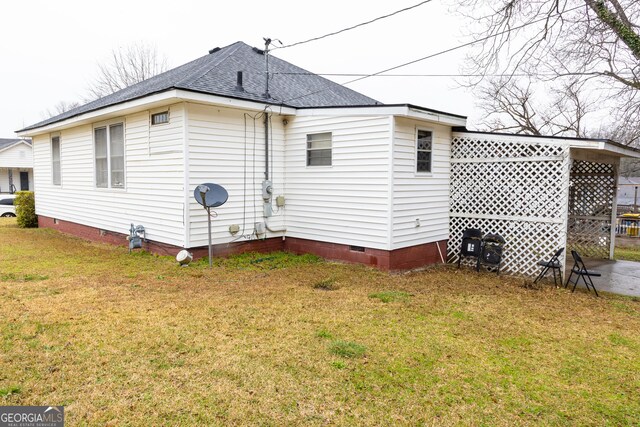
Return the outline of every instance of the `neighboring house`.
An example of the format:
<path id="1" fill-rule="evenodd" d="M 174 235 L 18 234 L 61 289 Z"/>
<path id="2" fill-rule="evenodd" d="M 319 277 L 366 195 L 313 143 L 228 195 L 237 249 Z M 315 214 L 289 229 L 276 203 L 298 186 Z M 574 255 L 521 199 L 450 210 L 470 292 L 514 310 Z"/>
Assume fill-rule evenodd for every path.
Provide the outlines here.
<path id="1" fill-rule="evenodd" d="M 213 233 L 215 256 L 247 250 L 284 249 L 392 269 L 412 268 L 445 260 L 450 232 L 451 199 L 452 143 L 464 137 L 465 117 L 407 104 L 386 105 L 272 56 L 268 60 L 269 73 L 267 94 L 264 52 L 240 42 L 211 50 L 210 54 L 125 89 L 19 131 L 22 136 L 33 137 L 38 224 L 98 240 L 122 243 L 131 223 L 145 226 L 150 250 L 173 254 L 184 247 L 204 256 L 207 242 L 207 219 L 205 210 L 194 200 L 193 191 L 199 184 L 211 182 L 224 186 L 230 195 L 227 203 L 216 209 Z M 604 149 L 614 160 L 624 154 L 605 142 L 579 141 L 584 150 Z M 541 160 L 563 159 L 555 155 L 542 155 Z M 457 211 L 456 228 L 464 223 Z M 570 149 L 567 143 L 564 167 Z"/>
<path id="2" fill-rule="evenodd" d="M 640 177 L 630 177 L 628 178 L 620 177 L 618 183 L 618 190 L 617 195 L 618 201 L 618 205 L 627 206 L 640 205 Z"/>
<path id="3" fill-rule="evenodd" d="M 10 139 L 0 138 L 0 193 L 12 193 L 16 191 L 24 191 L 33 190 L 33 158 L 31 141 L 28 139 Z"/>

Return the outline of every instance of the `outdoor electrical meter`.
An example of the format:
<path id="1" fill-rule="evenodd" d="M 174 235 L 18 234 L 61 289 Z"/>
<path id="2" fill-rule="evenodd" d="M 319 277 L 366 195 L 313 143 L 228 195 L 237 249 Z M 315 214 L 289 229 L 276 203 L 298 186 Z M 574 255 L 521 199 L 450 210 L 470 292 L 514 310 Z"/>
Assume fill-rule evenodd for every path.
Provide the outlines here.
<path id="1" fill-rule="evenodd" d="M 262 197 L 265 202 L 270 202 L 271 200 L 273 190 L 272 186 L 272 182 L 269 180 L 264 180 L 262 183 Z"/>
<path id="2" fill-rule="evenodd" d="M 263 215 L 265 218 L 273 216 L 273 210 L 271 202 L 272 195 L 273 191 L 272 182 L 269 180 L 264 180 L 262 183 L 262 197 L 264 201 L 263 210 Z"/>

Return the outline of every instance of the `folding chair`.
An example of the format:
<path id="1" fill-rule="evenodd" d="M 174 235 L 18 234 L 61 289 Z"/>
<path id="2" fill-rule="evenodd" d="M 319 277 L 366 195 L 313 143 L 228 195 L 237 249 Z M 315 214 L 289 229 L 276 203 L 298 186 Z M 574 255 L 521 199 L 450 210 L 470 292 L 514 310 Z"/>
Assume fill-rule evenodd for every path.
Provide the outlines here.
<path id="1" fill-rule="evenodd" d="M 543 279 L 547 272 L 551 269 L 553 272 L 554 281 L 554 285 L 558 285 L 556 277 L 556 271 L 557 269 L 560 281 L 561 286 L 563 281 L 562 276 L 562 266 L 559 260 L 560 255 L 564 252 L 564 248 L 559 248 L 554 254 L 549 261 L 541 260 L 537 264 L 542 267 L 542 270 L 535 280 L 534 284 Z"/>
<path id="2" fill-rule="evenodd" d="M 473 228 L 464 230 L 462 238 L 462 242 L 458 262 L 458 268 L 460 268 L 461 262 L 464 257 L 471 257 L 476 259 L 480 256 L 481 252 L 482 242 L 482 231 L 479 229 L 474 229 Z"/>
<path id="3" fill-rule="evenodd" d="M 600 277 L 602 273 L 592 270 L 588 270 L 585 265 L 580 255 L 576 251 L 572 250 L 571 253 L 575 263 L 571 270 L 571 273 L 566 282 L 565 287 L 566 288 L 570 282 L 575 284 L 574 285 L 572 291 L 573 293 L 581 276 L 587 289 L 590 290 L 589 285 L 592 287 L 597 297 L 599 296 L 595 287 L 592 281 L 591 277 Z M 576 274 L 576 282 L 571 282 L 571 279 L 574 274 Z"/>

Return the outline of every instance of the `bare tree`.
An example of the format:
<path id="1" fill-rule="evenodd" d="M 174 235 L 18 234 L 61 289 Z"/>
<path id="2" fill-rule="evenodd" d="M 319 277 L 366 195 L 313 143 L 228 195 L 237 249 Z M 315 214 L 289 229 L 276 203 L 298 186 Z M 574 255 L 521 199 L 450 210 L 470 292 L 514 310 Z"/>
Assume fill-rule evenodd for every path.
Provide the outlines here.
<path id="1" fill-rule="evenodd" d="M 596 100 L 590 100 L 584 92 L 585 83 L 575 80 L 564 82 L 543 100 L 536 97 L 536 93 L 544 92 L 534 90 L 535 83 L 528 79 L 505 79 L 491 80 L 479 87 L 477 93 L 484 116 L 481 125 L 494 131 L 504 131 L 521 134 L 544 135 L 567 135 L 579 137 L 585 137 L 587 133 L 584 120 L 595 110 Z"/>
<path id="2" fill-rule="evenodd" d="M 468 57 L 465 72 L 480 76 L 476 80 L 468 82 L 471 86 L 483 88 L 484 95 L 499 87 L 501 99 L 509 95 L 509 89 L 516 90 L 516 95 L 524 95 L 513 88 L 511 82 L 525 89 L 517 80 L 524 74 L 536 83 L 543 83 L 561 95 L 561 99 L 569 99 L 576 112 L 585 107 L 583 97 L 587 83 L 598 92 L 600 99 L 598 107 L 609 111 L 613 121 L 625 127 L 640 120 L 640 2 L 636 0 L 454 0 L 457 8 L 470 18 L 471 34 L 481 41 Z M 527 114 L 539 118 L 549 105 L 529 103 Z M 585 123 L 573 122 L 564 133 L 576 133 Z M 560 83 L 569 77 L 570 83 Z"/>
<path id="3" fill-rule="evenodd" d="M 70 102 L 65 101 L 61 101 L 57 103 L 57 104 L 43 112 L 42 115 L 44 119 L 56 116 L 66 112 L 75 108 L 81 105 L 79 102 L 74 101 Z"/>
<path id="4" fill-rule="evenodd" d="M 167 60 L 165 56 L 158 54 L 156 47 L 154 46 L 142 43 L 137 43 L 112 51 L 110 60 L 106 63 L 98 65 L 98 76 L 88 90 L 90 99 L 96 99 L 110 94 L 166 71 L 167 67 Z"/>

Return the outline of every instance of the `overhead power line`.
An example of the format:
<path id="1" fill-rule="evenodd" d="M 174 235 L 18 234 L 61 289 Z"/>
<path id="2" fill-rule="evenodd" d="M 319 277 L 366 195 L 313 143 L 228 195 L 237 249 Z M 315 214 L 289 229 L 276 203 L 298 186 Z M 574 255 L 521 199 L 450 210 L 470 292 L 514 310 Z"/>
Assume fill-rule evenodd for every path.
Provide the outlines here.
<path id="1" fill-rule="evenodd" d="M 546 21 L 550 17 L 548 16 L 543 18 L 526 23 L 500 32 L 465 43 L 422 57 L 417 59 L 394 66 L 374 73 L 365 75 L 341 84 L 346 85 L 385 73 L 432 58 L 461 49 L 512 32 L 540 22 Z M 282 101 L 285 103 L 328 90 L 326 88 Z M 583 7 L 584 6 L 577 6 L 566 10 L 562 13 L 570 12 Z M 556 16 L 560 15 L 559 12 Z"/>
<path id="2" fill-rule="evenodd" d="M 526 23 L 519 26 L 513 27 L 498 33 L 492 34 L 488 36 L 447 49 L 414 60 L 373 73 L 369 75 L 360 77 L 350 81 L 343 83 L 345 85 L 394 70 L 419 62 L 457 50 L 497 37 L 501 35 L 507 34 L 513 31 L 521 29 L 533 24 L 545 21 L 549 19 L 549 16 Z M 569 12 L 584 7 L 582 6 L 579 6 L 569 9 L 563 12 Z"/>
<path id="3" fill-rule="evenodd" d="M 367 25 L 383 19 L 385 19 L 406 11 L 416 8 L 427 3 L 431 2 L 433 0 L 426 0 L 416 4 L 396 11 L 373 19 L 362 23 L 320 36 L 311 38 L 310 39 L 282 46 L 277 47 L 273 47 L 272 50 L 281 49 L 287 48 L 303 44 L 322 39 L 335 35 Z"/>
<path id="4" fill-rule="evenodd" d="M 576 76 L 595 76 L 602 75 L 605 73 L 599 72 L 576 72 L 554 73 L 512 73 L 482 74 L 478 73 L 472 74 L 378 74 L 374 75 L 365 73 L 322 73 L 300 72 L 274 72 L 269 75 L 303 75 L 314 76 L 337 77 L 363 77 L 367 76 L 376 77 L 501 77 L 505 76 L 514 77 L 553 77 Z M 632 73 L 622 73 L 622 75 L 632 75 Z"/>

